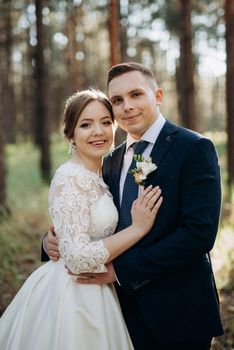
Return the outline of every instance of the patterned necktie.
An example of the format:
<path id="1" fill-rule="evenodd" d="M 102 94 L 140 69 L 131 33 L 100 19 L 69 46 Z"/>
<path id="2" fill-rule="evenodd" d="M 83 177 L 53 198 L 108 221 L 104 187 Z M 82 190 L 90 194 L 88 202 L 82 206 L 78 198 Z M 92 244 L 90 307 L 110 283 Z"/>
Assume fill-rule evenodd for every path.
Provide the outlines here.
<path id="1" fill-rule="evenodd" d="M 138 197 L 139 185 L 135 182 L 133 174 L 130 174 L 129 171 L 135 168 L 136 168 L 136 161 L 133 156 L 132 162 L 128 170 L 128 172 L 125 181 L 123 190 L 122 201 L 119 213 L 119 218 L 118 225 L 116 231 L 117 232 L 131 225 L 132 221 L 131 216 L 131 208 L 134 200 Z M 139 155 L 137 154 L 142 154 L 144 150 L 145 150 L 149 143 L 146 141 L 140 141 L 135 143 L 130 147 L 133 147 L 133 153 Z"/>

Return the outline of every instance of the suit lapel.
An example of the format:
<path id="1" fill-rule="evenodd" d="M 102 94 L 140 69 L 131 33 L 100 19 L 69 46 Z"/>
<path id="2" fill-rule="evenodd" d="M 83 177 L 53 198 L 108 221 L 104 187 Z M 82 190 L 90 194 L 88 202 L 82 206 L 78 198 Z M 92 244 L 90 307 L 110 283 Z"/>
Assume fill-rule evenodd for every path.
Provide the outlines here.
<path id="1" fill-rule="evenodd" d="M 168 121 L 167 120 L 159 135 L 154 146 L 150 155 L 152 162 L 158 166 L 165 155 L 173 143 L 177 136 L 177 127 L 173 124 Z M 111 173 L 113 177 L 111 180 L 112 185 L 111 190 L 115 203 L 118 209 L 120 208 L 119 197 L 119 185 L 123 160 L 124 155 L 126 146 L 126 141 L 115 151 L 117 153 L 113 156 L 112 169 Z M 148 175 L 147 180 L 154 174 L 154 172 Z M 147 183 L 149 181 L 146 181 L 146 185 Z"/>
<path id="2" fill-rule="evenodd" d="M 177 129 L 176 125 L 173 124 L 168 121 L 166 121 L 166 122 L 160 133 L 152 150 L 150 156 L 152 158 L 152 162 L 159 166 L 160 163 L 163 158 L 166 154 L 169 149 L 172 145 L 177 136 Z M 153 173 L 152 173 L 148 175 L 147 179 L 150 178 Z"/>
<path id="3" fill-rule="evenodd" d="M 112 191 L 111 191 L 116 205 L 118 210 L 120 208 L 119 197 L 119 187 L 121 172 L 122 167 L 123 163 L 123 159 L 126 147 L 126 142 L 125 142 L 118 148 L 120 149 L 116 150 L 118 152 L 113 160 L 112 167 L 113 165 L 112 174 L 113 178 L 111 179 L 112 185 Z"/>

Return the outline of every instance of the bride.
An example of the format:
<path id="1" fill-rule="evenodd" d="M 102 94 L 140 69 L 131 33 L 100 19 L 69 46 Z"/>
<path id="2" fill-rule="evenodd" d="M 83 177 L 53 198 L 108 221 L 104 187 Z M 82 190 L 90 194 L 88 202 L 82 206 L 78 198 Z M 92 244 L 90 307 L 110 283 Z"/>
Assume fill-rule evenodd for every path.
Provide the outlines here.
<path id="1" fill-rule="evenodd" d="M 133 348 L 121 311 L 113 285 L 87 285 L 77 284 L 74 276 L 68 273 L 66 267 L 74 274 L 89 272 L 103 273 L 107 271 L 106 265 L 137 242 L 147 234 L 152 226 L 162 201 L 161 189 L 149 187 L 143 190 L 141 195 L 134 203 L 132 209 L 132 224 L 127 228 L 113 235 L 118 219 L 118 214 L 107 186 L 103 181 L 101 174 L 102 158 L 109 149 L 113 141 L 113 116 L 110 103 L 104 94 L 96 90 L 86 90 L 74 94 L 66 102 L 64 113 L 64 135 L 70 142 L 72 155 L 70 159 L 58 168 L 52 181 L 49 193 L 49 210 L 58 239 L 61 257 L 58 262 L 49 261 L 35 271 L 26 281 L 4 313 L 0 320 L 0 350 L 7 350 L 121 350 L 128 350 Z"/>

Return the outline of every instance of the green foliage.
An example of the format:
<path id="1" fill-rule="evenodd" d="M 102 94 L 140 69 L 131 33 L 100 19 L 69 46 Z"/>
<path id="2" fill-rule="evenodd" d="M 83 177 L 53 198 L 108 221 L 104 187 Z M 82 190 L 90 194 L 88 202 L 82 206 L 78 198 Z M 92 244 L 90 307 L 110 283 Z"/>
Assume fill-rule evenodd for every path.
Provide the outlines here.
<path id="1" fill-rule="evenodd" d="M 46 207 L 47 203 L 48 186 L 44 184 L 40 176 L 39 165 L 39 151 L 35 146 L 30 143 L 19 143 L 16 145 L 8 145 L 7 150 L 7 166 L 8 170 L 7 179 L 7 194 L 10 206 L 14 210 L 20 208 L 24 208 L 24 210 L 31 210 L 35 211 L 41 208 L 41 206 Z M 58 135 L 54 135 L 53 138 L 52 150 L 53 164 L 53 172 L 61 163 L 65 161 L 67 157 L 66 152 L 66 144 L 62 141 Z"/>
<path id="2" fill-rule="evenodd" d="M 7 192 L 8 202 L 11 212 L 10 216 L 1 217 L 0 228 L 0 314 L 8 304 L 25 279 L 40 263 L 40 246 L 41 238 L 48 229 L 51 223 L 48 212 L 48 193 L 49 187 L 41 180 L 38 163 L 39 161 L 39 154 L 37 149 L 30 143 L 20 143 L 16 145 L 8 145 L 6 154 L 8 171 L 7 182 Z M 54 162 L 53 166 L 54 170 L 67 159 L 66 150 L 66 145 L 55 135 L 53 138 L 53 144 L 52 151 Z"/>
<path id="3" fill-rule="evenodd" d="M 180 17 L 181 15 L 178 6 L 178 1 L 172 0 L 174 1 L 169 1 L 167 0 L 161 8 L 161 13 L 165 21 L 166 26 L 171 33 L 177 35 L 178 35 L 180 27 L 181 18 Z"/>

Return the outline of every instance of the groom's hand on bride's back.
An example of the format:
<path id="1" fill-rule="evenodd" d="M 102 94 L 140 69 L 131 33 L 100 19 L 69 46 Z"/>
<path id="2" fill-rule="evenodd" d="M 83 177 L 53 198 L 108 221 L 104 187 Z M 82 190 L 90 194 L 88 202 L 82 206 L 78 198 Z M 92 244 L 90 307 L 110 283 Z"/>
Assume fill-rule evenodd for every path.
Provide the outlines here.
<path id="1" fill-rule="evenodd" d="M 51 261 L 58 261 L 58 260 L 60 257 L 58 242 L 59 242 L 58 238 L 54 235 L 54 228 L 52 227 L 48 232 L 46 236 L 44 237 L 43 241 L 43 245 L 44 249 L 49 257 Z"/>

